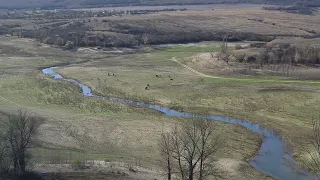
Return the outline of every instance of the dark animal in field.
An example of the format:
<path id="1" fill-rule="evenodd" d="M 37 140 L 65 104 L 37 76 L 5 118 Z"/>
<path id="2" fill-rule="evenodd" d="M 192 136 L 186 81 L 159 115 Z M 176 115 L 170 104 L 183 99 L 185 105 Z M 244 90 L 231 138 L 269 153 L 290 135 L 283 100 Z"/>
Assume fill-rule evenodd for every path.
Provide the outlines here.
<path id="1" fill-rule="evenodd" d="M 150 87 L 149 83 L 148 85 L 147 83 L 147 87 Z"/>
<path id="2" fill-rule="evenodd" d="M 200 80 L 203 81 L 205 79 L 203 78 Z"/>
<path id="3" fill-rule="evenodd" d="M 108 73 L 108 76 L 110 76 L 110 73 Z"/>
<path id="4" fill-rule="evenodd" d="M 148 87 L 145 87 L 145 90 L 149 90 Z"/>
<path id="5" fill-rule="evenodd" d="M 172 77 L 170 80 L 173 81 Z"/>
<path id="6" fill-rule="evenodd" d="M 115 74 L 112 75 L 115 76 Z"/>
<path id="7" fill-rule="evenodd" d="M 159 76 L 160 75 L 156 75 L 157 79 Z"/>

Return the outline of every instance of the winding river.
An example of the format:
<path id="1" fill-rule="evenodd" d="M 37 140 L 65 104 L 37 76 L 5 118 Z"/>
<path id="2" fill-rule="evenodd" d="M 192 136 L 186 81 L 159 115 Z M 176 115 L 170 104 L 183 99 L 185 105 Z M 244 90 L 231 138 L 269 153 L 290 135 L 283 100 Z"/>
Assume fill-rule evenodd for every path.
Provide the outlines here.
<path id="1" fill-rule="evenodd" d="M 251 130 L 252 131 L 261 135 L 263 139 L 259 152 L 249 163 L 256 169 L 277 179 L 284 180 L 316 180 L 315 176 L 311 174 L 299 167 L 293 159 L 292 149 L 277 133 L 272 130 L 264 128 L 257 124 L 242 120 L 231 118 L 219 116 L 205 115 L 198 115 L 186 112 L 180 112 L 167 108 L 156 105 L 116 98 L 99 96 L 94 95 L 89 87 L 75 80 L 71 79 L 66 79 L 59 74 L 54 71 L 55 67 L 50 67 L 42 70 L 43 73 L 52 77 L 58 80 L 62 80 L 70 82 L 77 86 L 79 86 L 82 90 L 83 95 L 88 97 L 105 99 L 110 101 L 129 104 L 147 108 L 159 111 L 169 116 L 174 117 L 192 117 L 196 116 L 201 118 L 205 118 L 217 121 L 221 121 L 234 124 L 240 125 Z"/>

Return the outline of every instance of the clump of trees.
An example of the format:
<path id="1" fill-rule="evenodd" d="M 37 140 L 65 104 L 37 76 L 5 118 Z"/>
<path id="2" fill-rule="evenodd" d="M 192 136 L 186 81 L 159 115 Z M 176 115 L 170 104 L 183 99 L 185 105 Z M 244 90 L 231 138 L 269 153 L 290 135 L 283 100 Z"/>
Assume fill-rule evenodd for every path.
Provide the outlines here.
<path id="1" fill-rule="evenodd" d="M 174 177 L 179 177 L 184 180 L 192 180 L 194 179 L 203 180 L 210 176 L 220 177 L 222 172 L 217 167 L 216 157 L 218 152 L 224 147 L 224 139 L 219 135 L 219 131 L 216 124 L 210 120 L 198 119 L 195 118 L 179 126 L 175 126 L 170 132 L 163 133 L 159 142 L 159 147 L 162 158 L 161 163 L 162 166 L 165 170 L 167 175 L 167 179 L 170 180 Z"/>
<path id="2" fill-rule="evenodd" d="M 0 117 L 1 126 L 0 141 L 0 174 L 19 176 L 25 174 L 27 171 L 28 165 L 30 158 L 29 150 L 35 145 L 36 136 L 38 132 L 40 126 L 44 121 L 43 117 L 29 115 L 26 111 L 19 110 L 17 114 L 10 114 L 2 113 Z"/>
<path id="3" fill-rule="evenodd" d="M 280 44 L 279 47 L 267 47 L 262 50 L 258 56 L 254 56 L 250 57 L 247 56 L 242 59 L 239 59 L 240 62 L 245 61 L 243 62 L 259 63 L 261 67 L 265 64 L 284 64 L 295 65 L 299 64 L 312 65 L 320 64 L 320 47 L 316 46 L 312 46 L 308 45 L 304 46 L 296 46 L 288 44 Z"/>

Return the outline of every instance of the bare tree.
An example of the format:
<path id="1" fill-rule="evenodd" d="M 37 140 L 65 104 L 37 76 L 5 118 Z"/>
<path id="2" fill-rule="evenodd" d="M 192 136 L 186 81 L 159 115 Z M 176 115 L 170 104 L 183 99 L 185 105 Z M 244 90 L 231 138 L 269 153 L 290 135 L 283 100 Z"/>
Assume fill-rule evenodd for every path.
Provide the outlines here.
<path id="1" fill-rule="evenodd" d="M 89 45 L 89 39 L 88 35 L 85 35 L 82 40 L 83 40 L 86 46 L 88 47 Z"/>
<path id="2" fill-rule="evenodd" d="M 200 120 L 196 121 L 198 129 L 199 129 L 200 137 L 200 142 L 197 148 L 200 154 L 199 155 L 200 159 L 199 170 L 199 180 L 204 180 L 207 175 L 211 175 L 213 172 L 213 175 L 218 176 L 219 176 L 219 172 L 216 171 L 212 165 L 212 161 L 214 161 L 214 159 L 212 159 L 217 152 L 223 148 L 224 142 L 223 138 L 218 134 L 215 134 L 217 130 L 212 121 L 206 120 Z"/>
<path id="3" fill-rule="evenodd" d="M 259 58 L 259 62 L 260 68 L 263 67 L 263 64 L 268 63 L 269 63 L 270 58 L 269 55 L 270 50 L 271 49 L 267 48 L 261 52 L 260 53 Z"/>
<path id="4" fill-rule="evenodd" d="M 56 45 L 60 46 L 64 46 L 65 44 L 64 39 L 60 37 L 58 37 L 55 42 Z"/>
<path id="5" fill-rule="evenodd" d="M 160 143 L 159 141 L 160 153 L 163 158 L 164 158 L 164 162 L 160 164 L 165 168 L 167 175 L 167 179 L 170 180 L 172 179 L 172 175 L 173 165 L 172 159 L 173 145 L 171 139 L 172 138 L 170 133 L 163 133 L 161 136 Z"/>
<path id="6" fill-rule="evenodd" d="M 229 64 L 230 56 L 231 56 L 228 48 L 228 35 L 225 35 L 223 38 L 223 40 L 220 46 L 221 49 L 220 52 L 219 51 L 217 58 L 218 56 L 218 60 L 222 60 L 226 62 L 228 64 Z"/>
<path id="7" fill-rule="evenodd" d="M 149 35 L 147 33 L 143 33 L 145 34 L 142 34 L 141 39 L 143 40 L 143 44 L 146 45 L 147 45 L 149 39 Z"/>
<path id="8" fill-rule="evenodd" d="M 320 180 L 320 173 L 319 175 L 320 169 L 320 114 L 319 116 L 314 118 L 312 126 L 313 126 L 312 132 L 308 139 L 309 139 L 309 144 L 305 145 L 304 147 L 307 158 L 304 158 L 303 161 L 304 166 L 308 169 L 307 170 L 315 174 L 318 180 Z"/>
<path id="9" fill-rule="evenodd" d="M 1 129 L 0 140 L 0 174 L 3 173 L 8 172 L 10 164 L 9 157 L 9 153 L 6 146 L 5 139 L 5 133 L 3 129 Z"/>
<path id="10" fill-rule="evenodd" d="M 193 119 L 186 123 L 185 123 L 179 127 L 174 128 L 171 133 L 167 134 L 163 134 L 161 142 L 166 142 L 166 144 L 162 143 L 161 150 L 165 150 L 165 157 L 170 160 L 166 167 L 171 172 L 174 165 L 176 166 L 181 177 L 181 179 L 193 180 L 196 176 L 198 180 L 203 180 L 209 175 L 220 176 L 214 168 L 215 159 L 214 157 L 219 150 L 223 147 L 224 141 L 217 133 L 217 129 L 215 125 L 212 121 L 208 120 L 200 119 Z"/>
<path id="11" fill-rule="evenodd" d="M 17 114 L 9 114 L 8 118 L 5 136 L 7 147 L 9 148 L 12 160 L 14 172 L 18 174 L 26 172 L 27 161 L 27 157 L 28 149 L 32 147 L 34 144 L 35 137 L 37 133 L 40 126 L 44 119 L 40 117 L 34 116 L 28 116 L 25 111 L 19 110 Z"/>

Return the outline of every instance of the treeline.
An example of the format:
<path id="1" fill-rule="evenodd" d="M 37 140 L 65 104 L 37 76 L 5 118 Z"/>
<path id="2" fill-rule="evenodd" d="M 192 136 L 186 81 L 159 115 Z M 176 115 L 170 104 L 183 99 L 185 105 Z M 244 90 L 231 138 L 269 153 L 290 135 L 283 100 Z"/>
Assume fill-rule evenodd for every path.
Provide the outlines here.
<path id="1" fill-rule="evenodd" d="M 300 14 L 309 15 L 313 15 L 319 10 L 316 8 L 320 6 L 320 1 L 314 1 L 310 0 L 312 1 L 298 1 L 293 4 L 295 5 L 289 6 L 275 6 L 263 7 L 264 10 L 271 10 L 284 11 L 290 13 Z"/>
<path id="2" fill-rule="evenodd" d="M 229 33 L 228 41 L 233 42 L 246 40 L 253 41 L 270 41 L 274 39 L 274 36 L 269 36 L 245 32 L 233 32 L 202 30 L 204 29 L 189 27 L 166 28 L 166 26 L 158 26 L 145 24 L 141 25 L 135 25 L 127 23 L 121 23 L 113 21 L 109 22 L 106 21 L 101 23 L 108 23 L 108 33 L 101 32 L 92 30 L 95 28 L 89 26 L 81 21 L 67 24 L 68 25 L 53 27 L 47 27 L 31 30 L 24 30 L 20 31 L 20 29 L 16 28 L 10 31 L 10 34 L 15 35 L 20 35 L 24 37 L 33 38 L 37 39 L 40 42 L 48 44 L 54 44 L 60 46 L 65 46 L 68 41 L 68 46 L 93 47 L 134 47 L 142 45 L 150 45 L 167 44 L 196 42 L 207 41 L 221 41 L 224 34 Z M 96 24 L 102 22 L 93 22 Z"/>
<path id="3" fill-rule="evenodd" d="M 96 34 L 92 33 L 80 33 L 72 32 L 60 33 L 59 36 L 54 36 L 53 32 L 40 31 L 35 33 L 35 38 L 41 42 L 48 44 L 55 44 L 60 46 L 64 46 L 68 42 L 72 42 L 75 46 L 88 47 L 133 47 L 143 45 L 173 44 L 178 43 L 185 43 L 207 41 L 222 41 L 222 36 L 226 32 L 203 32 L 199 31 L 189 32 L 177 32 L 170 34 L 149 34 L 145 33 L 133 34 L 127 34 L 119 33 L 115 35 L 109 35 L 100 33 Z M 252 33 L 240 33 L 234 32 L 232 36 L 229 39 L 230 42 L 243 41 L 243 40 L 256 41 L 269 41 L 273 39 L 272 37 L 268 37 Z"/>
<path id="4" fill-rule="evenodd" d="M 320 63 L 320 47 L 318 46 L 298 46 L 287 44 L 282 44 L 278 47 L 280 48 L 275 48 L 267 47 L 261 51 L 259 55 L 249 56 L 243 55 L 245 56 L 239 57 L 236 59 L 240 62 L 257 63 L 261 66 L 262 66 L 266 64 L 286 64 L 293 65 L 302 64 L 314 66 L 315 65 L 319 65 Z"/>

